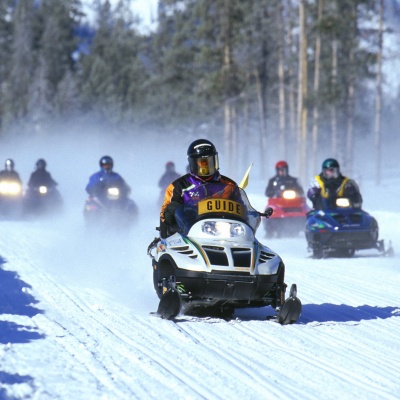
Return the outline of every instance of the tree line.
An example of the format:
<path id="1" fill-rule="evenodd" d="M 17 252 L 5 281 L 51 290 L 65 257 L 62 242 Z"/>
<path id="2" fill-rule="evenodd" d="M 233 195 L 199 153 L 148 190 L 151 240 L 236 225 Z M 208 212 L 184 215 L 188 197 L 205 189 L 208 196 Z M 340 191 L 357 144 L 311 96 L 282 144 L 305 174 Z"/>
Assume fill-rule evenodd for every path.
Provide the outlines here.
<path id="1" fill-rule="evenodd" d="M 89 26 L 85 21 L 81 0 L 1 0 L 0 8 L 0 134 L 16 126 L 29 126 L 39 132 L 53 121 L 66 121 L 70 119 L 92 119 L 114 126 L 126 125 L 135 128 L 162 128 L 163 132 L 179 130 L 193 136 L 203 134 L 221 144 L 230 164 L 229 169 L 234 171 L 236 160 L 251 161 L 256 150 L 258 159 L 265 162 L 270 156 L 294 159 L 299 175 L 304 177 L 312 170 L 318 169 L 321 154 L 328 148 L 331 155 L 338 158 L 351 172 L 355 142 L 365 136 L 374 136 L 377 182 L 380 178 L 379 166 L 383 129 L 391 118 L 381 119 L 385 108 L 382 69 L 387 60 L 383 55 L 383 35 L 397 35 L 385 22 L 384 0 L 159 0 L 156 31 L 148 33 L 140 32 L 138 18 L 132 13 L 129 0 L 122 0 L 112 6 L 108 0 L 92 0 L 95 19 Z M 125 134 L 134 134 L 139 130 L 131 129 Z"/>

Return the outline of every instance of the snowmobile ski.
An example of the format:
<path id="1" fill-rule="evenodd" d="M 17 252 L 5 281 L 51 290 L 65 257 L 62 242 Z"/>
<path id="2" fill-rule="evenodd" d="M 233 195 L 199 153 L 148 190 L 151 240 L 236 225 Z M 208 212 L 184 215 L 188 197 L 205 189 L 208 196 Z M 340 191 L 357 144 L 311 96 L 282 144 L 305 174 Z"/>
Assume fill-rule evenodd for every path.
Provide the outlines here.
<path id="1" fill-rule="evenodd" d="M 181 307 L 181 300 L 179 292 L 175 288 L 171 288 L 166 291 L 161 298 L 159 304 L 158 308 L 157 313 L 161 318 L 170 320 L 175 318 L 179 314 Z"/>
<path id="2" fill-rule="evenodd" d="M 280 310 L 277 317 L 279 323 L 283 325 L 290 324 L 296 322 L 299 318 L 301 314 L 302 308 L 302 304 L 299 298 L 297 298 L 297 288 L 296 284 L 292 284 L 290 291 L 290 293 L 288 298 L 283 305 Z"/>

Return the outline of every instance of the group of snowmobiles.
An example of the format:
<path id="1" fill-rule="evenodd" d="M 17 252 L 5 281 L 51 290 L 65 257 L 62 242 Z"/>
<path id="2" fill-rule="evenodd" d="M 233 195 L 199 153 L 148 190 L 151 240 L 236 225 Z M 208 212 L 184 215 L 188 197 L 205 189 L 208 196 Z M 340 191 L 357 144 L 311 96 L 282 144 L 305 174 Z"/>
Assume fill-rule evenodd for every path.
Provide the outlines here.
<path id="1" fill-rule="evenodd" d="M 287 299 L 285 295 L 287 286 L 284 280 L 285 266 L 279 255 L 256 239 L 256 232 L 263 218 L 267 238 L 298 235 L 301 231 L 306 237 L 308 248 L 312 253 L 312 257 L 318 259 L 333 255 L 351 257 L 358 250 L 374 248 L 384 255 L 393 255 L 392 246 L 385 250 L 384 241 L 379 239 L 377 220 L 359 207 L 355 206 L 349 198 L 339 195 L 334 205 L 330 203 L 318 209 L 310 209 L 302 189 L 297 185 L 278 187 L 280 195 L 269 198 L 265 213 L 257 212 L 251 205 L 244 191 L 246 176 L 239 186 L 241 194 L 240 200 L 236 201 L 215 197 L 208 197 L 195 204 L 181 204 L 175 210 L 176 228 L 174 233 L 166 237 L 156 237 L 148 247 L 148 254 L 152 260 L 154 288 L 159 299 L 158 311 L 152 314 L 165 319 L 175 319 L 179 314 L 231 317 L 235 309 L 271 306 L 277 311 L 274 320 L 283 325 L 297 322 L 302 312 L 302 304 L 298 297 L 296 284 L 292 284 Z M 202 193 L 211 192 L 204 188 L 195 188 Z M 211 183 L 204 182 L 205 187 Z"/>
<path id="2" fill-rule="evenodd" d="M 17 219 L 20 217 L 31 217 L 47 215 L 52 215 L 60 212 L 62 208 L 63 202 L 62 198 L 57 188 L 43 185 L 27 188 L 24 192 L 20 184 L 7 182 L 2 182 L 0 182 L 0 205 L 1 215 L 3 219 Z"/>
<path id="3" fill-rule="evenodd" d="M 1 219 L 15 219 L 35 217 L 39 216 L 52 214 L 60 211 L 62 204 L 62 199 L 57 189 L 48 187 L 44 185 L 36 187 L 29 188 L 24 192 L 20 183 L 7 181 L 0 181 L 0 211 Z"/>
<path id="4" fill-rule="evenodd" d="M 63 199 L 57 188 L 57 184 L 46 169 L 47 162 L 43 159 L 39 159 L 36 163 L 36 168 L 30 178 L 25 191 L 18 173 L 14 170 L 14 162 L 11 158 L 5 161 L 5 169 L 0 172 L 0 219 L 10 220 L 58 215 L 63 210 Z M 94 188 L 88 191 L 89 195 L 85 202 L 83 212 L 86 225 L 90 227 L 114 227 L 118 229 L 131 227 L 138 215 L 138 209 L 133 200 L 129 198 L 130 189 L 119 175 L 112 171 L 112 167 L 107 171 L 102 171 L 108 175 L 97 177 L 99 173 L 95 174 L 97 179 L 94 183 Z M 112 163 L 112 159 L 106 156 L 107 161 Z M 116 177 L 119 179 L 106 179 L 110 177 Z"/>
<path id="5" fill-rule="evenodd" d="M 389 241 L 389 247 L 385 248 L 384 240 L 379 238 L 379 228 L 376 219 L 363 209 L 360 204 L 350 197 L 342 193 L 332 198 L 325 198 L 321 196 L 317 207 L 309 208 L 303 190 L 299 186 L 295 187 L 289 185 L 280 187 L 279 194 L 268 199 L 267 208 L 273 208 L 273 215 L 264 221 L 266 237 L 287 237 L 305 234 L 308 248 L 313 258 L 318 259 L 326 258 L 330 256 L 343 257 L 352 257 L 357 250 L 376 249 L 383 255 L 393 256 L 393 249 Z M 327 159 L 325 162 L 337 165 L 335 159 Z"/>

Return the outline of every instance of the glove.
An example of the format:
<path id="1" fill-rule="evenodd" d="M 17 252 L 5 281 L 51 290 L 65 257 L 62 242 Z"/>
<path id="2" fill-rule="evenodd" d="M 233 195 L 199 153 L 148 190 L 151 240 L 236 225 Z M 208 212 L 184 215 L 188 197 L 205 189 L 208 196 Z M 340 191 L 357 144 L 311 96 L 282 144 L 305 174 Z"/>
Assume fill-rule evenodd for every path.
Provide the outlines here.
<path id="1" fill-rule="evenodd" d="M 175 212 L 175 211 L 178 207 L 181 204 L 177 202 L 171 202 L 166 208 L 164 212 L 164 214 L 165 222 L 169 225 L 176 225 Z"/>

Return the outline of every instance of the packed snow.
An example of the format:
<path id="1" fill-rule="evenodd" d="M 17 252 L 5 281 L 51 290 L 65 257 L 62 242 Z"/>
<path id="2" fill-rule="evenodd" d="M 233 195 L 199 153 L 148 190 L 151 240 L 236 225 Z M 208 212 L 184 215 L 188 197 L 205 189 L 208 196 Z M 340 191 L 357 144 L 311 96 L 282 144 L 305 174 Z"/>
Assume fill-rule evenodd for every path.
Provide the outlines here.
<path id="1" fill-rule="evenodd" d="M 45 145 L 17 146 L 10 141 L 3 144 L 2 158 L 13 157 L 25 183 L 37 158 L 44 157 L 64 199 L 65 211 L 54 218 L 26 220 L 4 220 L 0 222 L 0 399 L 19 399 L 235 399 L 398 399 L 400 395 L 400 308 L 399 291 L 400 213 L 397 208 L 400 181 L 395 174 L 384 178 L 379 188 L 366 176 L 361 185 L 365 209 L 375 216 L 380 226 L 380 236 L 394 245 L 395 257 L 383 257 L 373 250 L 359 252 L 352 258 L 311 259 L 304 237 L 266 240 L 261 226 L 257 238 L 276 251 L 286 263 L 286 284 L 296 283 L 304 311 L 297 323 L 285 326 L 265 319 L 275 313 L 271 307 L 236 311 L 232 320 L 180 316 L 174 321 L 163 320 L 149 315 L 157 309 L 158 300 L 153 288 L 151 261 L 146 252 L 148 245 L 157 234 L 155 228 L 158 224 L 157 183 L 167 160 L 174 159 L 181 174 L 186 169 L 185 143 L 173 152 L 160 144 L 123 146 L 118 140 L 92 142 L 79 140 L 80 152 L 76 151 L 76 142 L 60 144 L 45 137 Z M 121 173 L 132 187 L 132 196 L 139 206 L 140 218 L 128 233 L 119 233 L 111 229 L 95 233 L 85 229 L 82 212 L 85 195 L 84 188 L 89 175 L 97 170 L 98 160 L 105 153 L 114 157 L 116 171 Z M 250 176 L 249 197 L 255 207 L 262 210 L 267 202 L 264 193 L 267 180 Z M 222 159 L 221 172 L 230 175 L 224 168 Z"/>

